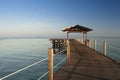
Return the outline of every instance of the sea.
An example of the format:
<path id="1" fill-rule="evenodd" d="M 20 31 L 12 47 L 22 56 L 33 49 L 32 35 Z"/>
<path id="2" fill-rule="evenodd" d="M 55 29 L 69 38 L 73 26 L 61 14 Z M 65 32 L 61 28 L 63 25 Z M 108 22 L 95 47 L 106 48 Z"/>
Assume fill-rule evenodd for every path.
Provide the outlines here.
<path id="1" fill-rule="evenodd" d="M 1 80 L 48 80 L 48 74 L 44 75 L 48 70 L 48 60 L 46 59 L 45 58 L 48 58 L 48 48 L 50 48 L 52 47 L 52 43 L 48 40 L 50 39 L 40 38 L 0 38 L 0 79 L 8 75 L 10 76 Z M 119 63 L 120 63 L 120 38 L 110 37 L 93 37 L 89 38 L 91 42 L 91 48 L 95 47 L 93 45 L 95 39 L 97 43 L 97 51 L 101 53 L 99 54 L 103 54 L 103 44 L 105 40 L 107 43 L 107 56 L 116 61 Z M 54 58 L 54 66 L 58 63 L 67 56 L 65 55 L 67 54 L 62 53 L 57 55 Z M 14 73 L 14 72 L 24 68 L 39 61 L 43 60 L 44 59 L 45 59 L 45 60 L 28 68 L 21 71 L 17 73 Z M 60 64 L 60 65 L 55 68 L 54 72 L 58 70 L 66 61 L 62 61 L 64 62 Z M 39 78 L 43 75 L 45 76 L 41 78 L 41 79 Z M 12 74 L 13 72 L 14 74 Z M 10 75 L 11 73 L 12 75 Z"/>
<path id="2" fill-rule="evenodd" d="M 39 79 L 41 76 L 45 74 L 48 70 L 48 59 L 46 59 L 45 58 L 48 58 L 48 48 L 52 48 L 52 43 L 48 40 L 50 39 L 34 38 L 27 38 L 29 39 L 25 38 L 1 38 L 0 41 L 0 79 L 2 78 L 4 79 L 1 80 L 48 80 L 48 75 L 46 74 L 43 78 Z M 66 55 L 63 53 L 59 54 L 58 53 L 55 57 L 54 55 L 54 66 L 56 66 L 58 62 L 59 63 L 62 59 L 64 59 Z M 43 61 L 35 65 L 21 71 L 12 75 L 11 74 L 15 72 L 16 71 L 20 70 L 37 62 L 41 61 L 42 60 L 43 60 Z M 65 62 L 65 61 L 62 63 L 54 69 L 54 72 L 62 66 Z M 6 78 L 5 78 L 2 77 L 8 76 L 6 75 L 11 75 L 10 76 Z M 45 59 L 44 61 L 43 59 L 44 59 Z"/>

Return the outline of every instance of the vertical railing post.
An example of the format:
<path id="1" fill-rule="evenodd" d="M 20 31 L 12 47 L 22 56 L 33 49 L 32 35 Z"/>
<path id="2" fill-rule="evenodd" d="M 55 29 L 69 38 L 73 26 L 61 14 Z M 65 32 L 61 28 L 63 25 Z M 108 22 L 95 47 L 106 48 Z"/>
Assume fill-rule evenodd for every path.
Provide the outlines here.
<path id="1" fill-rule="evenodd" d="M 94 50 L 96 50 L 96 40 L 94 40 Z"/>
<path id="2" fill-rule="evenodd" d="M 83 45 L 84 43 L 84 32 L 83 34 Z"/>
<path id="3" fill-rule="evenodd" d="M 64 39 L 64 50 L 66 50 L 66 39 Z"/>
<path id="4" fill-rule="evenodd" d="M 67 41 L 69 38 L 69 32 L 67 32 Z"/>
<path id="5" fill-rule="evenodd" d="M 48 51 L 48 72 L 49 70 L 48 76 L 49 80 L 53 80 L 53 48 L 49 48 Z"/>
<path id="6" fill-rule="evenodd" d="M 88 47 L 91 48 L 91 40 L 89 40 Z"/>
<path id="7" fill-rule="evenodd" d="M 106 57 L 106 41 L 104 41 L 104 54 Z"/>
<path id="8" fill-rule="evenodd" d="M 70 60 L 70 44 L 68 39 L 67 41 L 67 62 L 71 61 Z"/>

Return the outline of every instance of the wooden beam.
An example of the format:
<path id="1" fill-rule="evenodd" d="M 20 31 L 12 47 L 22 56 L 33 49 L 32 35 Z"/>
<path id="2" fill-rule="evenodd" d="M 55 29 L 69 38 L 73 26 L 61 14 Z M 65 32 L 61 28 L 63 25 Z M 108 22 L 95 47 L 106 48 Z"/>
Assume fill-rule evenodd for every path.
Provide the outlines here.
<path id="1" fill-rule="evenodd" d="M 67 41 L 69 38 L 69 32 L 67 32 Z"/>
<path id="2" fill-rule="evenodd" d="M 53 48 L 49 48 L 48 51 L 48 71 L 49 69 L 48 76 L 49 80 L 53 80 Z"/>
<path id="3" fill-rule="evenodd" d="M 86 33 L 86 41 L 87 39 L 87 31 Z"/>
<path id="4" fill-rule="evenodd" d="M 83 34 L 83 44 L 84 42 L 84 32 Z"/>
<path id="5" fill-rule="evenodd" d="M 70 43 L 68 39 L 67 42 L 67 62 L 70 62 Z"/>
<path id="6" fill-rule="evenodd" d="M 106 57 L 106 41 L 104 41 L 104 54 Z"/>
<path id="7" fill-rule="evenodd" d="M 94 40 L 94 49 L 96 52 L 96 40 Z"/>

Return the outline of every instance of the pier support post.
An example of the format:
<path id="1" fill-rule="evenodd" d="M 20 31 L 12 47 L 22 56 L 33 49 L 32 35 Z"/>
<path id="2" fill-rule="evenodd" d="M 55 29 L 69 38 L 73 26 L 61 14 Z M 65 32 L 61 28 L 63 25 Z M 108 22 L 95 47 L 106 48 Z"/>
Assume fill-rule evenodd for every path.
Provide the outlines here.
<path id="1" fill-rule="evenodd" d="M 48 72 L 49 70 L 48 76 L 49 80 L 53 80 L 53 48 L 49 48 L 48 51 Z"/>
<path id="2" fill-rule="evenodd" d="M 84 43 L 84 32 L 83 34 L 83 45 Z"/>
<path id="3" fill-rule="evenodd" d="M 104 41 L 104 54 L 106 57 L 106 41 Z"/>
<path id="4" fill-rule="evenodd" d="M 89 40 L 89 42 L 88 47 L 91 48 L 91 40 Z"/>
<path id="5" fill-rule="evenodd" d="M 67 41 L 69 38 L 69 32 L 67 32 Z"/>
<path id="6" fill-rule="evenodd" d="M 67 41 L 67 62 L 71 61 L 70 60 L 70 44 L 68 39 Z"/>
<path id="7" fill-rule="evenodd" d="M 96 52 L 96 40 L 94 40 L 94 49 Z"/>

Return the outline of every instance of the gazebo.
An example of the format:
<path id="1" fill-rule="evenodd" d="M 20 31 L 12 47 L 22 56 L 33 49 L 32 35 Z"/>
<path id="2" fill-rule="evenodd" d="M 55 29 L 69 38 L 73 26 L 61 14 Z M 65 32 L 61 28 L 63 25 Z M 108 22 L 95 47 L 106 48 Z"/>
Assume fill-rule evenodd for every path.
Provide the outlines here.
<path id="1" fill-rule="evenodd" d="M 83 33 L 83 41 L 85 44 L 85 41 L 87 41 L 87 34 L 88 32 L 93 30 L 94 29 L 90 29 L 90 28 L 79 25 L 75 25 L 75 26 L 68 27 L 62 30 L 63 32 L 67 32 L 67 39 L 69 39 L 69 33 Z M 84 37 L 86 34 L 86 39 Z"/>

